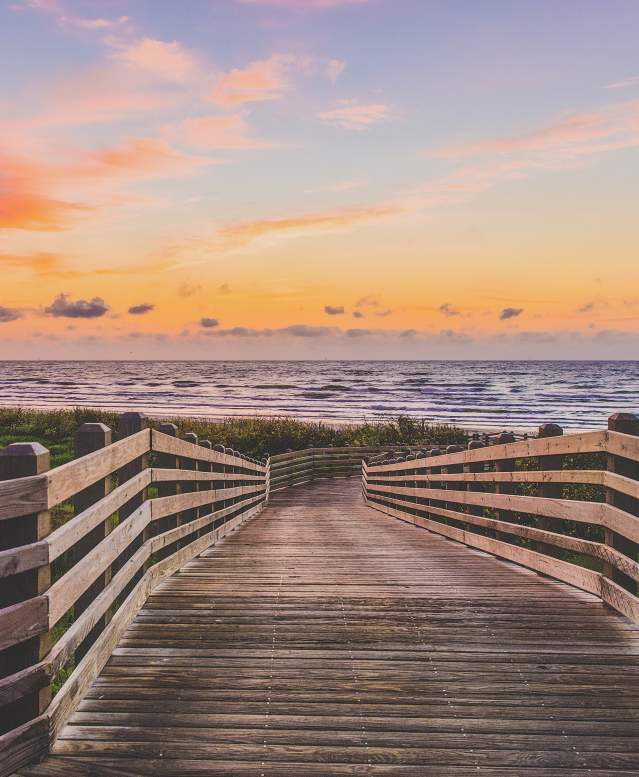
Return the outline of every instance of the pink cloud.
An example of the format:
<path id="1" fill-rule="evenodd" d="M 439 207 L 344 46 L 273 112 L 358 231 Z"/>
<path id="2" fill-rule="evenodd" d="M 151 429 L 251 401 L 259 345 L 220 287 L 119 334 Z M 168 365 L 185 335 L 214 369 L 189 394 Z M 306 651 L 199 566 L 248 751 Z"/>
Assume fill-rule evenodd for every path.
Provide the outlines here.
<path id="1" fill-rule="evenodd" d="M 371 0 L 237 0 L 242 4 L 247 5 L 264 6 L 268 6 L 289 9 L 316 10 L 322 10 L 346 6 L 361 5 L 368 4 Z"/>
<path id="2" fill-rule="evenodd" d="M 239 113 L 230 115 L 195 117 L 185 119 L 173 134 L 180 137 L 183 142 L 196 148 L 205 149 L 228 149 L 232 150 L 273 148 L 274 144 L 250 136 L 246 121 Z"/>
<path id="3" fill-rule="evenodd" d="M 543 154 L 552 153 L 566 158 L 586 155 L 638 145 L 639 139 L 639 100 L 605 107 L 598 111 L 565 115 L 545 125 L 522 134 L 501 136 L 438 149 L 434 155 L 443 158 L 459 158 L 482 155 Z"/>
<path id="4" fill-rule="evenodd" d="M 95 67 L 65 74 L 43 83 L 32 98 L 40 107 L 40 111 L 29 116 L 0 122 L 0 128 L 6 133 L 27 129 L 38 129 L 60 126 L 79 126 L 114 122 L 131 116 L 173 107 L 179 97 L 174 92 L 159 88 L 155 84 L 135 78 L 121 67 L 113 65 Z"/>
<path id="5" fill-rule="evenodd" d="M 79 156 L 78 161 L 68 166 L 61 166 L 55 175 L 63 179 L 86 178 L 106 178 L 112 176 L 120 176 L 146 174 L 158 175 L 187 173 L 199 166 L 213 162 L 208 158 L 191 156 L 178 151 L 162 140 L 150 138 L 129 138 L 116 146 L 85 152 Z"/>
<path id="6" fill-rule="evenodd" d="M 290 58 L 274 55 L 267 60 L 255 61 L 244 68 L 232 70 L 219 78 L 211 95 L 211 100 L 219 105 L 227 107 L 250 102 L 267 101 L 278 99 L 290 87 L 286 75 L 286 68 L 291 62 Z"/>
<path id="7" fill-rule="evenodd" d="M 629 87 L 639 86 L 639 75 L 635 75 L 613 83 L 608 84 L 604 88 L 613 90 L 620 89 L 631 88 Z"/>
<path id="8" fill-rule="evenodd" d="M 335 83 L 344 71 L 346 67 L 346 62 L 338 59 L 331 59 L 328 63 L 326 67 L 326 74 L 329 80 L 333 83 Z"/>
<path id="9" fill-rule="evenodd" d="M 89 30 L 98 30 L 111 29 L 122 23 L 129 21 L 129 17 L 120 17 L 116 20 L 101 18 L 77 18 L 72 21 L 78 27 Z"/>
<path id="10" fill-rule="evenodd" d="M 194 79 L 200 72 L 200 66 L 197 56 L 177 41 L 168 42 L 149 38 L 142 38 L 129 45 L 118 49 L 113 53 L 113 58 L 129 67 L 154 76 L 164 81 L 171 82 L 184 82 Z"/>
<path id="11" fill-rule="evenodd" d="M 321 112 L 318 117 L 324 122 L 343 129 L 361 131 L 381 122 L 391 121 L 396 118 L 396 113 L 390 105 L 383 103 L 368 103 L 364 104 L 351 100 L 342 100 L 337 108 Z"/>
<path id="12" fill-rule="evenodd" d="M 61 0 L 23 0 L 9 6 L 10 10 L 17 11 L 34 10 L 49 14 L 60 27 L 75 28 L 93 31 L 111 30 L 126 25 L 131 21 L 129 16 L 121 16 L 114 19 L 102 18 L 84 18 L 67 13 Z"/>

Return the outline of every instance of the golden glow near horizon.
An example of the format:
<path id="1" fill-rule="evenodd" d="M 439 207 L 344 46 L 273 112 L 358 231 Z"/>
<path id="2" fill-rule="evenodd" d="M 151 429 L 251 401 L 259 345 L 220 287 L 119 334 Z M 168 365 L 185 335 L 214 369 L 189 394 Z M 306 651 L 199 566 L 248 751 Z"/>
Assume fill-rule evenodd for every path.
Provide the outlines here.
<path id="1" fill-rule="evenodd" d="M 224 0 L 194 5 L 187 15 L 171 0 L 106 3 L 75 0 L 14 0 L 0 3 L 3 69 L 0 78 L 0 358 L 635 358 L 639 341 L 639 244 L 637 229 L 639 134 L 639 61 L 635 37 L 639 7 L 629 0 L 570 2 L 545 8 L 545 3 L 444 3 L 421 0 Z M 603 30 L 615 41 L 605 48 Z"/>

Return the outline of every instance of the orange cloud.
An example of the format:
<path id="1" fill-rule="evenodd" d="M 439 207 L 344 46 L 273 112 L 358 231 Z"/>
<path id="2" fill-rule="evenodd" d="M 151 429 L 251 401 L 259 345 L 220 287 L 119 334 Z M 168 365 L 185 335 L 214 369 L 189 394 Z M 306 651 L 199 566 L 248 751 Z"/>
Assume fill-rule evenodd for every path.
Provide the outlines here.
<path id="1" fill-rule="evenodd" d="M 384 103 L 375 103 L 363 104 L 350 100 L 343 100 L 337 108 L 319 113 L 319 118 L 324 122 L 343 129 L 360 131 L 366 129 L 375 124 L 396 119 L 396 114 L 392 107 Z"/>
<path id="2" fill-rule="evenodd" d="M 250 102 L 269 101 L 280 98 L 289 87 L 289 83 L 286 76 L 286 69 L 296 61 L 292 58 L 279 55 L 274 55 L 268 59 L 252 62 L 245 68 L 232 70 L 219 78 L 210 97 L 212 101 L 219 105 L 227 107 Z"/>
<path id="3" fill-rule="evenodd" d="M 129 138 L 117 146 L 100 149 L 83 153 L 76 163 L 58 168 L 53 174 L 62 179 L 85 178 L 104 178 L 112 176 L 146 174 L 160 175 L 188 173 L 197 167 L 215 161 L 208 158 L 188 155 L 173 149 L 166 141 L 150 138 Z"/>
<path id="4" fill-rule="evenodd" d="M 40 170 L 37 165 L 5 155 L 0 155 L 0 229 L 18 229 L 40 231 L 57 231 L 63 229 L 70 217 L 89 210 L 87 206 L 61 200 L 40 191 Z"/>
<path id="5" fill-rule="evenodd" d="M 56 274 L 60 267 L 61 258 L 55 254 L 47 253 L 35 253 L 26 255 L 0 254 L 0 267 L 12 268 L 29 271 L 39 275 Z"/>
<path id="6" fill-rule="evenodd" d="M 219 232 L 219 236 L 231 245 L 245 244 L 269 235 L 293 235 L 309 231 L 316 232 L 326 232 L 340 229 L 367 222 L 376 221 L 396 214 L 400 211 L 399 207 L 393 204 L 347 208 L 325 212 L 308 213 L 298 216 L 270 219 L 261 219 L 237 223 L 226 226 Z"/>
<path id="7" fill-rule="evenodd" d="M 90 207 L 43 196 L 35 193 L 14 191 L 6 194 L 0 194 L 0 229 L 18 229 L 36 231 L 58 231 L 64 229 L 69 218 L 92 209 Z"/>
<path id="8" fill-rule="evenodd" d="M 272 148 L 275 144 L 255 138 L 250 137 L 246 121 L 239 113 L 230 115 L 197 117 L 188 118 L 182 122 L 177 133 L 183 142 L 194 147 L 204 149 L 261 149 Z"/>
<path id="9" fill-rule="evenodd" d="M 0 268 L 29 272 L 38 276 L 45 277 L 68 279 L 79 278 L 89 276 L 117 276 L 147 275 L 152 268 L 154 273 L 168 269 L 172 266 L 170 260 L 158 261 L 155 257 L 145 264 L 110 267 L 86 267 L 74 268 L 68 266 L 67 258 L 59 254 L 44 252 L 24 254 L 14 254 L 0 253 Z"/>
<path id="10" fill-rule="evenodd" d="M 169 175 L 189 173 L 199 166 L 214 161 L 208 158 L 187 155 L 173 149 L 163 140 L 133 138 L 125 141 L 118 146 L 80 153 L 74 159 L 58 164 L 6 155 L 0 155 L 0 228 L 42 231 L 57 231 L 65 228 L 70 218 L 94 210 L 96 206 L 61 200 L 53 193 L 57 186 L 76 181 L 102 181 L 144 175 Z"/>

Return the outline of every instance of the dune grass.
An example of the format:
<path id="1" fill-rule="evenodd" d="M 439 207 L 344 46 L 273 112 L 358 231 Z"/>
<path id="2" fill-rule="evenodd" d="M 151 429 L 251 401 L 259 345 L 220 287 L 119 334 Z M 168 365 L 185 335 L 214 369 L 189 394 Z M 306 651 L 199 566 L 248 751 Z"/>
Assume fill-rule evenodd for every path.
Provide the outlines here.
<path id="1" fill-rule="evenodd" d="M 166 422 L 176 423 L 180 434 L 193 431 L 201 439 L 208 439 L 214 444 L 220 443 L 254 457 L 313 447 L 341 446 L 426 445 L 437 446 L 465 442 L 468 434 L 460 428 L 446 425 L 433 425 L 424 421 L 402 417 L 388 421 L 370 422 L 338 428 L 322 423 L 305 422 L 289 418 L 228 418 L 218 421 L 195 418 L 150 418 L 150 425 L 155 427 Z M 117 431 L 118 414 L 110 411 L 78 408 L 61 410 L 43 411 L 19 408 L 0 408 L 0 446 L 22 441 L 39 442 L 51 451 L 51 465 L 57 466 L 73 459 L 73 433 L 84 422 L 100 422 Z"/>

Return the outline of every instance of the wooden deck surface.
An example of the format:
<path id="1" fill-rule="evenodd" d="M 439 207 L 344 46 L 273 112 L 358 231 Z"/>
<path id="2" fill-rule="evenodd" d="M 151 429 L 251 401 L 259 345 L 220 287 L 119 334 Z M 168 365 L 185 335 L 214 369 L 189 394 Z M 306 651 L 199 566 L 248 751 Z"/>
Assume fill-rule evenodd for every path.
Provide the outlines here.
<path id="1" fill-rule="evenodd" d="M 362 775 L 409 777 L 567 777 L 639 775 L 639 631 L 635 626 L 587 594 L 391 518 L 362 505 L 358 480 L 323 482 L 273 494 L 267 510 L 156 589 L 43 764 L 20 771 L 30 777 L 88 775 L 206 775 L 210 777 L 298 777 Z"/>

